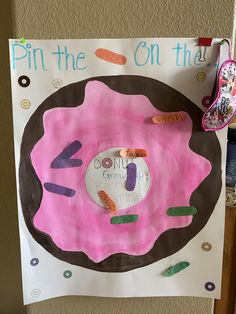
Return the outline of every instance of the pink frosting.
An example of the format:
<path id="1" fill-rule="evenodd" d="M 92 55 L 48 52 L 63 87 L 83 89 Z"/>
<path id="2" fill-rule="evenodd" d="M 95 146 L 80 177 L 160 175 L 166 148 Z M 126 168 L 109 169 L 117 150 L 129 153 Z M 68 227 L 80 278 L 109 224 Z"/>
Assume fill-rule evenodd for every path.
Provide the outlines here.
<path id="1" fill-rule="evenodd" d="M 104 84 L 98 81 L 89 81 L 85 88 L 85 96 L 83 104 L 74 108 L 56 108 L 46 111 L 43 117 L 44 135 L 36 144 L 31 153 L 32 164 L 41 183 L 49 182 L 68 187 L 76 191 L 74 197 L 67 197 L 49 192 L 44 189 L 40 206 L 34 218 L 34 224 L 36 228 L 50 236 L 55 244 L 61 249 L 67 251 L 82 251 L 95 262 L 100 262 L 112 254 L 121 252 L 133 255 L 142 255 L 148 252 L 162 233 L 169 229 L 185 227 L 191 223 L 193 216 L 173 217 L 167 215 L 167 208 L 178 206 L 189 206 L 190 197 L 193 192 L 211 171 L 211 165 L 209 161 L 192 151 L 189 147 L 189 141 L 191 136 L 192 122 L 189 116 L 183 121 L 171 124 L 163 124 L 159 125 L 151 123 L 152 116 L 163 113 L 155 108 L 150 102 L 148 98 L 142 95 L 125 95 L 114 91 Z M 113 147 L 135 147 L 147 149 L 149 156 L 145 160 L 149 168 L 151 179 L 151 186 L 145 198 L 139 203 L 120 212 L 122 214 L 138 214 L 139 218 L 138 222 L 118 225 L 110 223 L 110 214 L 90 198 L 85 185 L 85 175 L 88 164 L 99 153 Z M 57 169 L 51 169 L 51 162 L 70 144 L 76 140 L 80 141 L 82 145 L 81 149 L 71 158 L 80 158 L 84 162 L 80 167 Z"/>

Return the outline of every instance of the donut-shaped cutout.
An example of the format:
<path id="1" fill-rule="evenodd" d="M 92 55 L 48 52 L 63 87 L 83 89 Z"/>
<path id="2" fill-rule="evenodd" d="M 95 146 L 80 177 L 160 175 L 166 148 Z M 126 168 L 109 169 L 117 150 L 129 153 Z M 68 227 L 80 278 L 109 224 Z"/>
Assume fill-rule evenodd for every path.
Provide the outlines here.
<path id="1" fill-rule="evenodd" d="M 18 79 L 18 83 L 21 87 L 25 87 L 24 88 L 29 86 L 30 84 L 30 78 L 28 76 L 24 75 L 23 75 L 19 77 Z"/>
<path id="2" fill-rule="evenodd" d="M 26 224 L 34 239 L 39 243 L 49 252 L 58 258 L 69 263 L 94 270 L 108 272 L 123 272 L 150 264 L 175 253 L 186 245 L 206 224 L 214 209 L 221 190 L 221 152 L 218 140 L 214 132 L 205 133 L 201 128 L 202 111 L 188 99 L 172 88 L 158 81 L 148 78 L 136 76 L 112 76 L 110 77 L 97 77 L 63 87 L 45 100 L 33 114 L 25 128 L 22 140 L 20 166 L 19 172 L 20 192 L 23 213 Z M 55 181 L 51 183 L 77 190 L 73 197 L 83 197 L 84 203 L 89 205 L 85 211 L 81 207 L 66 208 L 63 225 L 68 225 L 67 231 L 73 229 L 73 210 L 80 211 L 79 217 L 91 232 L 86 239 L 91 240 L 89 245 L 93 250 L 70 249 L 70 237 L 62 237 L 64 243 L 59 243 L 51 231 L 45 232 L 40 207 L 47 201 L 44 197 L 54 199 L 58 198 L 59 202 L 71 202 L 72 197 L 67 197 L 46 191 L 43 186 L 45 182 L 41 174 L 42 166 L 39 161 L 42 150 L 41 139 L 49 135 L 49 128 L 53 129 L 51 123 L 44 124 L 43 120 L 58 124 L 56 111 L 61 114 L 65 108 L 75 122 L 76 127 L 82 127 L 74 113 L 78 113 L 85 125 L 96 125 L 97 131 L 92 128 L 87 131 L 82 139 L 67 134 L 68 129 L 60 129 L 60 133 L 48 147 L 47 153 L 44 157 L 48 160 L 44 165 L 54 173 L 61 170 L 51 168 L 51 163 L 69 143 L 67 136 L 73 141 L 80 140 L 82 145 L 76 156 L 71 156 L 67 161 L 80 158 L 84 163 L 79 167 L 63 168 L 64 175 L 57 172 L 64 182 Z M 151 179 L 150 188 L 144 199 L 133 206 L 124 210 L 121 215 L 118 208 L 120 218 L 115 218 L 117 223 L 110 224 L 111 214 L 101 206 L 95 204 L 86 191 L 83 181 L 87 166 L 98 153 L 112 147 L 141 147 L 148 151 L 147 163 Z M 181 154 L 187 152 L 189 154 L 188 162 L 197 161 L 199 177 L 190 190 L 184 204 L 174 204 L 181 206 L 191 206 L 198 209 L 196 215 L 184 217 L 173 217 L 181 222 L 181 227 L 176 219 L 177 228 L 169 227 L 162 232 L 152 228 L 158 225 L 162 215 L 167 215 L 167 209 L 174 206 L 170 203 L 162 214 L 154 209 L 162 196 L 163 202 L 174 199 L 170 183 L 165 195 L 162 189 L 165 171 L 169 171 L 173 164 L 171 154 L 165 160 L 170 162 L 167 167 L 163 167 L 164 153 L 166 149 L 171 151 L 175 150 L 176 138 L 173 134 L 182 127 L 190 133 L 184 149 L 177 150 L 173 157 L 181 162 L 185 159 Z M 186 114 L 186 119 L 177 123 L 155 125 L 149 122 L 153 116 L 161 112 L 171 113 L 182 112 Z M 175 188 L 184 189 L 188 186 L 186 182 L 192 182 L 194 176 L 180 163 L 181 180 L 171 171 L 172 175 L 169 179 Z M 106 241 L 111 237 L 119 239 L 112 248 L 112 253 L 104 251 L 107 246 L 103 244 L 98 251 L 96 230 L 100 230 L 101 240 L 104 233 Z M 85 108 L 96 103 L 98 121 L 88 124 L 89 116 L 81 116 L 80 108 Z M 139 243 L 142 232 L 146 237 L 147 246 L 138 248 L 132 252 L 132 243 Z M 141 108 L 135 106 L 139 103 L 147 105 L 147 112 L 140 118 Z M 119 249 L 119 242 L 129 244 L 126 248 Z M 123 116 L 123 124 L 119 123 L 119 113 Z M 130 237 L 124 237 L 129 233 L 121 231 L 131 229 Z M 80 185 L 66 184 L 76 182 L 72 180 L 78 180 Z M 96 145 L 89 140 L 90 136 L 96 141 Z M 148 235 L 156 234 L 153 239 L 148 239 Z M 156 219 L 152 219 L 152 213 L 157 214 Z M 113 161 L 113 169 L 117 164 L 117 160 Z M 47 119 L 52 112 L 53 120 Z M 61 209 L 60 205 L 57 209 L 58 216 Z M 107 113 L 101 114 L 101 107 Z M 112 171 L 112 167 L 103 170 Z M 159 144 L 154 146 L 156 139 Z M 129 219 L 135 216 L 139 219 Z M 148 224 L 144 225 L 146 217 Z M 118 230 L 113 233 L 108 230 Z M 45 134 L 45 125 L 48 130 Z M 125 191 L 130 194 L 134 191 Z M 98 103 L 101 98 L 103 103 Z M 100 98 L 96 93 L 100 92 Z M 125 132 L 121 131 L 121 125 Z M 57 154 L 53 151 L 57 148 Z M 165 150 L 161 149 L 164 144 Z M 87 97 L 92 94 L 92 98 Z M 156 162 L 160 158 L 160 163 Z"/>

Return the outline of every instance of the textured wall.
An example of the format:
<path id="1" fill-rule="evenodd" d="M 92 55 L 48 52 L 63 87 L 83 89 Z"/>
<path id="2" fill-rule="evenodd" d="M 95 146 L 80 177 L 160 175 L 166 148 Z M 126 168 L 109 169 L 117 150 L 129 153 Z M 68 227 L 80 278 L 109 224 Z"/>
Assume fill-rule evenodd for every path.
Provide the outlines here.
<path id="1" fill-rule="evenodd" d="M 13 8 L 15 37 L 36 38 L 59 38 L 138 37 L 197 37 L 201 36 L 220 37 L 231 37 L 233 25 L 233 0 L 213 0 L 114 0 L 15 0 Z M 168 314 L 212 314 L 212 300 L 197 298 L 158 298 L 120 299 L 85 297 L 64 297 L 35 304 L 28 306 L 28 312 L 32 314 L 72 314 L 77 313 L 90 314 L 95 313 L 110 314 L 123 313 L 127 314 L 134 313 L 155 314 L 153 313 Z"/>
<path id="2" fill-rule="evenodd" d="M 128 299 L 85 297 L 63 297 L 38 303 L 30 306 L 29 306 L 28 314 L 212 314 L 213 304 L 210 299 L 183 297 L 159 298 L 134 298 Z"/>
<path id="3" fill-rule="evenodd" d="M 104 37 L 108 38 L 113 37 L 153 37 L 157 36 L 166 37 L 195 37 L 203 36 L 222 37 L 231 35 L 233 20 L 233 0 L 226 0 L 222 1 L 216 0 L 126 0 L 28 0 L 15 0 L 15 30 L 17 35 L 28 38 L 91 38 Z"/>

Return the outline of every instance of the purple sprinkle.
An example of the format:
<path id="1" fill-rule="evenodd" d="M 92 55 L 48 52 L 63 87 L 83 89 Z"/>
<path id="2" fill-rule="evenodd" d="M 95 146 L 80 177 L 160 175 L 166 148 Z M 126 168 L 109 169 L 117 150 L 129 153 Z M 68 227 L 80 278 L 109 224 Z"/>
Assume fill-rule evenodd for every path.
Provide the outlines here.
<path id="1" fill-rule="evenodd" d="M 65 168 L 78 167 L 82 165 L 82 160 L 78 159 L 56 159 L 52 162 L 51 167 L 55 169 L 61 168 Z"/>
<path id="2" fill-rule="evenodd" d="M 47 183 L 49 182 L 45 183 L 44 184 L 44 188 L 49 192 L 50 192 L 61 195 L 69 197 L 73 197 L 75 195 L 76 191 L 72 189 L 62 186 L 52 183 Z"/>
<path id="3" fill-rule="evenodd" d="M 39 264 L 39 259 L 37 258 L 33 258 L 32 260 L 31 258 L 30 264 L 33 266 L 35 266 Z"/>
<path id="4" fill-rule="evenodd" d="M 126 189 L 129 191 L 133 191 L 135 188 L 136 182 L 137 168 L 135 163 L 131 163 L 127 165 L 127 174 L 126 185 Z"/>
<path id="5" fill-rule="evenodd" d="M 77 167 L 82 165 L 82 160 L 80 159 L 70 159 L 82 146 L 82 144 L 78 141 L 74 141 L 69 145 L 53 160 L 51 164 L 51 168 L 62 168 Z"/>

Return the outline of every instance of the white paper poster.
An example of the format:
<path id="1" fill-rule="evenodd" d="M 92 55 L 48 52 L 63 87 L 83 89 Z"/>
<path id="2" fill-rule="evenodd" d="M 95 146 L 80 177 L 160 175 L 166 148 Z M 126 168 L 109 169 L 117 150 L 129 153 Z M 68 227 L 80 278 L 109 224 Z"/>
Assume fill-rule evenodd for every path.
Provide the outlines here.
<path id="1" fill-rule="evenodd" d="M 54 297 L 68 295 L 80 295 L 121 297 L 154 296 L 196 296 L 214 298 L 220 298 L 221 274 L 224 230 L 226 129 L 216 132 L 203 132 L 201 125 L 202 113 L 210 103 L 217 67 L 217 49 L 220 39 L 214 39 L 211 47 L 207 48 L 205 62 L 199 61 L 200 53 L 196 39 L 176 38 L 149 38 L 143 39 L 32 40 L 22 41 L 10 39 L 10 48 L 15 152 L 24 300 L 27 304 Z"/>

